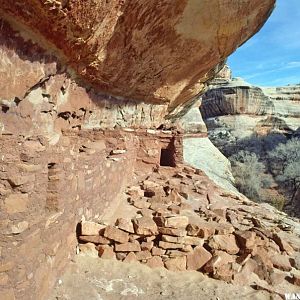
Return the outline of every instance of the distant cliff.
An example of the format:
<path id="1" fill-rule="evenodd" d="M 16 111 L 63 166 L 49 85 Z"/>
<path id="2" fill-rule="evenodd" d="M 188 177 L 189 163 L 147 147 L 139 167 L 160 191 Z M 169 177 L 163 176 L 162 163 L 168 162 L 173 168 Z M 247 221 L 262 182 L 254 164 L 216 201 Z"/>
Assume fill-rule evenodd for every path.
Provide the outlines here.
<path id="1" fill-rule="evenodd" d="M 219 77 L 212 81 L 208 91 L 202 96 L 202 103 L 200 108 L 202 116 L 207 125 L 210 137 L 217 135 L 229 135 L 234 139 L 244 138 L 253 134 L 263 135 L 272 132 L 290 133 L 296 131 L 300 126 L 300 85 L 290 85 L 282 87 L 259 87 L 251 85 L 240 78 L 231 78 L 231 73 L 227 66 L 220 74 Z"/>

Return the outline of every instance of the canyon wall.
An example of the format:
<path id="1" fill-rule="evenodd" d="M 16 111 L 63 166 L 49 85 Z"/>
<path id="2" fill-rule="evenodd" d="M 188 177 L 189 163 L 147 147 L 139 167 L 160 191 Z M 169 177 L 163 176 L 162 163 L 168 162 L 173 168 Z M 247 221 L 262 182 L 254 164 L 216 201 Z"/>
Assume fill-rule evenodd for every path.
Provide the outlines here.
<path id="1" fill-rule="evenodd" d="M 219 70 L 227 56 L 256 32 L 263 24 L 273 9 L 274 0 L 248 0 L 242 5 L 232 2 L 198 0 L 149 2 L 145 1 L 32 1 L 0 1 L 0 163 L 0 298 L 9 300 L 16 299 L 46 299 L 49 290 L 75 252 L 77 224 L 83 219 L 99 221 L 118 207 L 120 193 L 137 171 L 150 172 L 158 165 L 172 166 L 183 160 L 183 136 L 176 130 L 170 131 L 154 129 L 171 126 L 165 119 L 175 119 L 188 111 L 199 94 L 205 90 L 207 81 Z"/>
<path id="2" fill-rule="evenodd" d="M 231 74 L 227 73 L 228 77 L 220 77 L 211 82 L 210 88 L 202 97 L 201 113 L 208 128 L 210 137 L 218 147 L 224 148 L 226 144 L 235 144 L 237 140 L 254 136 L 261 136 L 273 133 L 292 134 L 298 130 L 300 126 L 300 85 L 289 85 L 281 87 L 259 87 L 251 85 L 240 78 L 231 78 Z"/>

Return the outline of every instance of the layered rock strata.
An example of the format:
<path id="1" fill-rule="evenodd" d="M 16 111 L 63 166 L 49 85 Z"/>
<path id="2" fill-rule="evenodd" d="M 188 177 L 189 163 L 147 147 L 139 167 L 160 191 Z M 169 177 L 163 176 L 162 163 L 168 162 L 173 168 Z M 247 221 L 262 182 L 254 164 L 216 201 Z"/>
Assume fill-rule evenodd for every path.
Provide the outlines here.
<path id="1" fill-rule="evenodd" d="M 135 0 L 115 1 L 36 1 L 28 0 L 20 2 L 1 0 L 1 10 L 7 19 L 19 24 L 23 30 L 26 26 L 31 32 L 29 38 L 34 37 L 60 60 L 62 64 L 69 67 L 74 76 L 91 84 L 103 93 L 128 99 L 161 104 L 167 103 L 169 112 L 183 105 L 204 90 L 206 81 L 214 76 L 219 69 L 217 65 L 238 47 L 258 31 L 272 11 L 276 0 L 247 0 L 242 3 L 201 0 L 164 0 L 158 5 L 154 2 Z M 38 57 L 33 53 L 32 60 L 39 61 Z"/>
<path id="2" fill-rule="evenodd" d="M 300 126 L 300 85 L 289 85 L 282 87 L 273 87 L 265 88 L 253 86 L 240 78 L 231 78 L 231 74 L 227 72 L 227 76 L 221 76 L 215 79 L 211 82 L 210 89 L 202 96 L 201 113 L 208 129 L 209 137 L 218 148 L 222 149 L 223 153 L 227 153 L 226 148 L 233 146 L 240 140 L 249 138 L 252 136 L 264 136 L 271 133 L 280 134 L 295 134 Z"/>

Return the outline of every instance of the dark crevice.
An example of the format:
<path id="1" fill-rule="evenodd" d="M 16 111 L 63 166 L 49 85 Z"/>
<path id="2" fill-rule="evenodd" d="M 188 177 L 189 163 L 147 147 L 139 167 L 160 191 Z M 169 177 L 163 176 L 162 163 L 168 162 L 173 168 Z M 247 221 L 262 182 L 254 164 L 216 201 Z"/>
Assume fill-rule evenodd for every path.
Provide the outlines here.
<path id="1" fill-rule="evenodd" d="M 64 118 L 62 119 L 67 120 L 71 117 L 71 113 L 67 111 L 66 112 L 62 112 L 58 114 L 58 118 Z"/>
<path id="2" fill-rule="evenodd" d="M 9 109 L 9 107 L 7 106 L 2 106 L 1 109 L 3 113 L 7 113 Z"/>
<path id="3" fill-rule="evenodd" d="M 15 97 L 14 101 L 16 104 L 17 107 L 22 100 L 17 97 Z"/>

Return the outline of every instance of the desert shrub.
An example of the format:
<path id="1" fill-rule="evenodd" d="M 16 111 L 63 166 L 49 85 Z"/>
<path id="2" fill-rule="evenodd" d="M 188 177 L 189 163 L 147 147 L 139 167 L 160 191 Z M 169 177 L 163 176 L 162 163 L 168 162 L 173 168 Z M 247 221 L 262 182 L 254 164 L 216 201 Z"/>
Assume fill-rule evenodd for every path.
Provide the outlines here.
<path id="1" fill-rule="evenodd" d="M 296 194 L 300 188 L 300 139 L 294 138 L 287 142 L 279 144 L 274 150 L 270 151 L 268 156 L 269 158 L 271 169 L 277 181 L 282 184 L 289 187 L 291 191 L 291 195 L 290 199 L 292 203 Z"/>
<path id="2" fill-rule="evenodd" d="M 229 158 L 232 164 L 232 171 L 235 178 L 236 185 L 240 192 L 241 192 L 251 199 L 258 202 L 262 201 L 261 194 L 262 188 L 267 188 L 271 185 L 273 180 L 271 176 L 265 173 L 265 165 L 259 161 L 258 156 L 254 153 L 247 151 L 242 150 L 237 153 L 233 155 Z"/>

